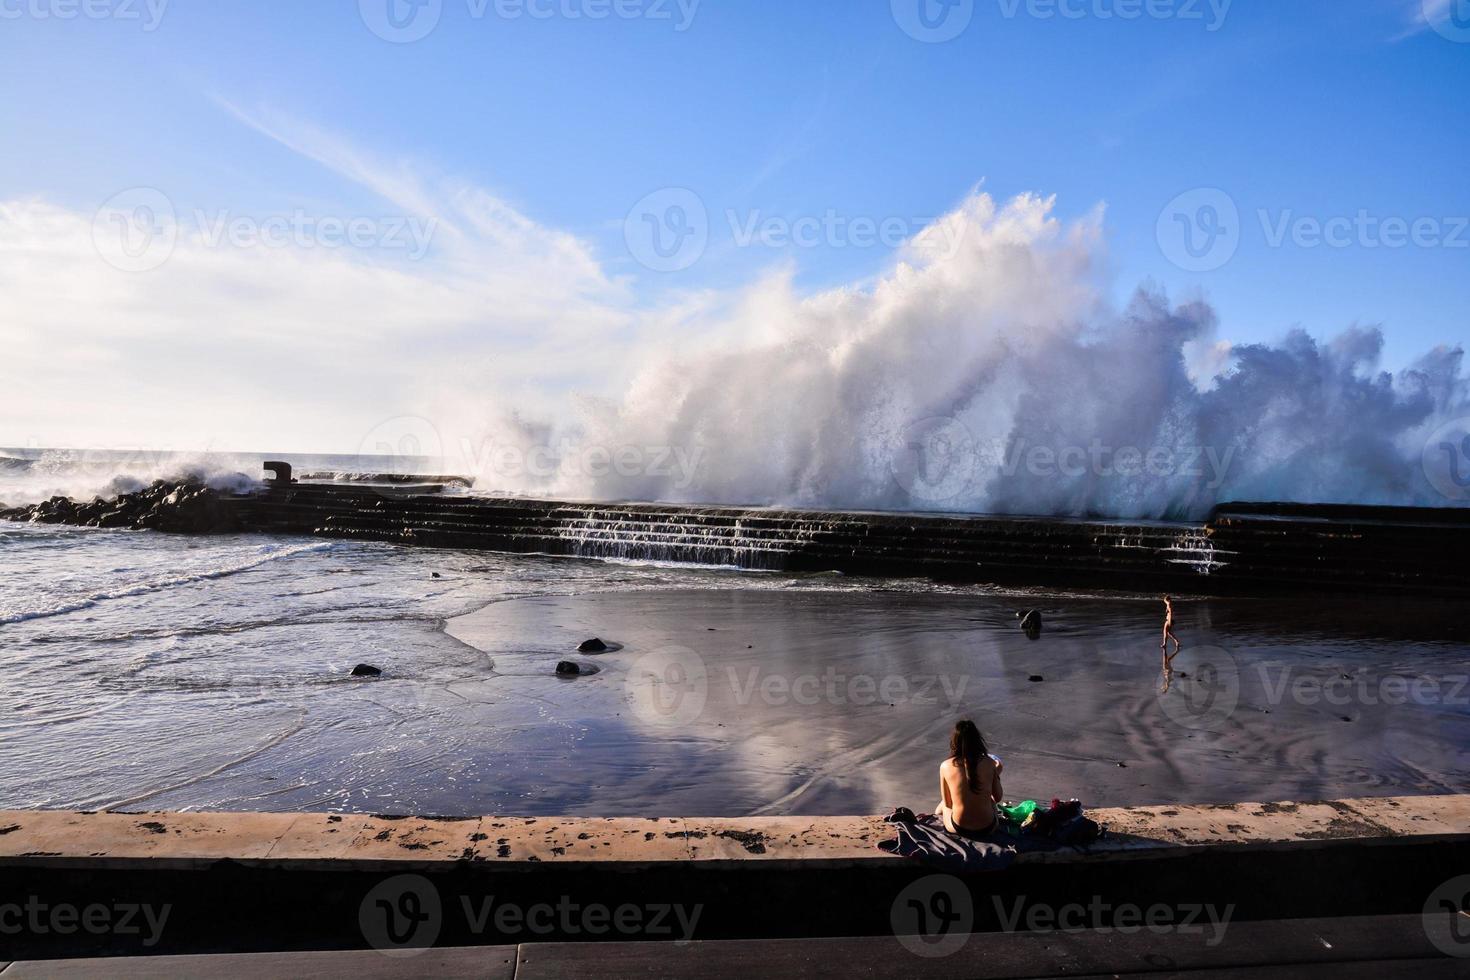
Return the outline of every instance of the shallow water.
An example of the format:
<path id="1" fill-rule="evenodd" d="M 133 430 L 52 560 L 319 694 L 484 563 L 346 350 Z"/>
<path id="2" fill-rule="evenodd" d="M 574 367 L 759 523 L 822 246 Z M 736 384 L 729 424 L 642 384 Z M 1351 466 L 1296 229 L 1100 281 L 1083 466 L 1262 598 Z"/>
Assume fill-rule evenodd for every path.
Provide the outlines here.
<path id="1" fill-rule="evenodd" d="M 0 523 L 0 807 L 98 807 L 545 814 L 843 814 L 931 804 L 946 734 L 957 715 L 976 717 L 1005 761 L 1009 796 L 1077 795 L 1096 805 L 1461 791 L 1470 751 L 1469 632 L 1446 604 L 1214 600 L 1179 603 L 1181 652 L 1168 693 L 1160 695 L 1159 603 L 1126 596 L 1003 593 L 983 588 L 459 553 L 376 544 L 246 536 L 193 538 Z M 1015 610 L 1040 607 L 1047 627 L 1035 642 L 1016 629 Z M 574 654 L 576 643 L 595 634 L 624 646 L 600 657 Z M 576 659 L 599 672 L 567 681 L 552 675 L 558 660 Z M 384 668 L 380 679 L 349 678 L 359 661 Z"/>

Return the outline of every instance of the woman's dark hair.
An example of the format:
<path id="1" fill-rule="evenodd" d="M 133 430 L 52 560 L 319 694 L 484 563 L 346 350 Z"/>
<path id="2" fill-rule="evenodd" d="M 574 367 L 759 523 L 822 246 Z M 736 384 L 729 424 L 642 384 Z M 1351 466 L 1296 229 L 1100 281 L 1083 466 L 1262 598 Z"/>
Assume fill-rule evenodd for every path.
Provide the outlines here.
<path id="1" fill-rule="evenodd" d="M 972 791 L 980 793 L 979 777 L 981 757 L 988 755 L 988 748 L 981 732 L 972 720 L 961 720 L 956 724 L 950 740 L 951 759 L 956 766 L 960 767 Z"/>

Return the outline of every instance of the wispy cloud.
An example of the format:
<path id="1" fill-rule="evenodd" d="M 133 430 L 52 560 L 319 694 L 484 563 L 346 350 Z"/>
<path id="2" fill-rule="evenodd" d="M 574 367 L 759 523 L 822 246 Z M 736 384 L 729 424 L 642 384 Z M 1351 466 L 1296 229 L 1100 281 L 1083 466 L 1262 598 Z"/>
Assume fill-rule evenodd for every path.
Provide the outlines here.
<path id="1" fill-rule="evenodd" d="M 425 177 L 420 166 L 381 160 L 346 138 L 280 113 L 221 103 L 240 122 L 382 199 L 309 216 L 244 214 L 229 201 L 188 202 L 170 197 L 168 188 L 147 189 L 146 213 L 129 203 L 117 213 L 84 213 L 36 197 L 0 202 L 0 296 L 4 296 L 0 335 L 13 381 L 0 394 L 0 418 L 12 443 L 124 445 L 151 438 L 178 449 L 277 447 L 302 450 L 354 447 L 356 437 L 395 413 L 416 411 L 445 386 L 473 384 L 486 391 L 561 390 L 592 372 L 620 370 L 635 309 L 626 282 L 606 274 L 591 244 L 563 231 L 544 227 L 489 191 L 461 179 Z M 310 235 L 365 223 L 374 230 L 404 226 L 424 232 L 423 252 L 375 247 L 376 242 L 322 245 L 294 226 L 306 221 Z M 115 233 L 151 243 L 163 260 L 133 272 L 107 261 Z M 145 219 L 161 237 L 139 239 L 130 223 Z M 236 238 L 234 223 L 244 221 L 245 241 Z"/>

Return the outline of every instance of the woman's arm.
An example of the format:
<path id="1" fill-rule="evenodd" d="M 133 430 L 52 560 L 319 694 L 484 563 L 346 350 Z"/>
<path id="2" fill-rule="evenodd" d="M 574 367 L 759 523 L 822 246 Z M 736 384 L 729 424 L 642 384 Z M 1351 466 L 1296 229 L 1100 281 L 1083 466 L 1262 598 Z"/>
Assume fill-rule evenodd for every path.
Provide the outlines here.
<path id="1" fill-rule="evenodd" d="M 992 782 L 992 801 L 998 804 L 1002 802 L 1004 797 L 1001 779 L 1001 775 L 1003 767 L 999 760 L 995 760 L 995 770 Z"/>
<path id="2" fill-rule="evenodd" d="M 943 765 L 940 766 L 941 798 L 942 806 L 947 810 L 953 809 L 953 804 L 950 795 L 948 782 L 945 777 Z"/>

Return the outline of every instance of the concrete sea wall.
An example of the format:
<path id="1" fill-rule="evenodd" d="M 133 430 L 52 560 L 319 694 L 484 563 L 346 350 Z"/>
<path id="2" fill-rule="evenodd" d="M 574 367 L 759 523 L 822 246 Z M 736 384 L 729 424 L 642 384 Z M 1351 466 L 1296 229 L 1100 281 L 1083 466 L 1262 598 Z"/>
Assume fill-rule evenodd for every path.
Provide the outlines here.
<path id="1" fill-rule="evenodd" d="M 931 909 L 961 915 L 965 931 L 987 932 L 1034 928 L 1041 916 L 1081 907 L 1103 927 L 1131 909 L 1145 910 L 1174 926 L 1197 923 L 1204 943 L 1208 915 L 1234 922 L 1313 917 L 1420 914 L 1453 877 L 1470 869 L 1470 796 L 1429 796 L 1340 801 L 1133 808 L 1090 811 L 1109 831 L 1092 849 L 1021 854 L 1009 869 L 954 876 L 876 849 L 888 828 L 878 817 L 572 819 L 492 817 L 453 819 L 340 814 L 102 813 L 15 811 L 0 813 L 0 917 L 36 914 L 39 928 L 6 931 L 6 955 L 12 958 L 266 950 L 495 945 L 517 942 L 716 939 L 902 935 L 920 931 L 904 917 Z M 55 928 L 56 909 L 74 909 L 111 922 L 130 909 L 135 930 Z"/>

